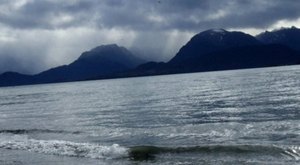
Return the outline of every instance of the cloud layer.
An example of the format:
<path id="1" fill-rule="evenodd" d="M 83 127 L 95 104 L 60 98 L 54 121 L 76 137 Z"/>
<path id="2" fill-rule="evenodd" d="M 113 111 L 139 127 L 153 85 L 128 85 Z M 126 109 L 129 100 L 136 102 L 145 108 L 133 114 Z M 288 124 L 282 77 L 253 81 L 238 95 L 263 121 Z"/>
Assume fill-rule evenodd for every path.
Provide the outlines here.
<path id="1" fill-rule="evenodd" d="M 296 0 L 229 0 L 225 1 L 213 0 L 203 0 L 199 1 L 191 0 L 103 0 L 99 1 L 91 0 L 70 0 L 66 1 L 56 0 L 1 0 L 0 6 L 0 73 L 9 70 L 25 73 L 36 73 L 51 67 L 71 62 L 79 56 L 81 52 L 102 44 L 115 43 L 125 46 L 138 54 L 144 58 L 151 60 L 167 60 L 171 58 L 185 42 L 187 42 L 191 36 L 201 31 L 206 29 L 219 27 L 229 29 L 240 29 L 245 30 L 250 33 L 255 33 L 265 29 L 270 29 L 284 25 L 300 25 L 300 2 Z"/>

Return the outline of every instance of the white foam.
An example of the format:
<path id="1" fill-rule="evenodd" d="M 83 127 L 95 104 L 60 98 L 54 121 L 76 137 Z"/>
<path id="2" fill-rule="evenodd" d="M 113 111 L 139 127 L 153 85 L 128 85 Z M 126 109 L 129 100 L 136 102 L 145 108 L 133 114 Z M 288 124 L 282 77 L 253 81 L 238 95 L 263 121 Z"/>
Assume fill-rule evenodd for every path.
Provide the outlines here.
<path id="1" fill-rule="evenodd" d="M 298 161 L 299 159 L 300 161 L 300 146 L 293 146 L 285 150 L 285 154 L 293 158 Z"/>
<path id="2" fill-rule="evenodd" d="M 23 140 L 16 140 L 0 141 L 0 148 L 6 149 L 19 150 L 23 150 L 40 153 L 56 155 L 65 156 L 82 157 L 100 159 L 112 159 L 128 157 L 128 148 L 122 147 L 117 144 L 114 144 L 110 146 L 105 146 L 97 144 L 85 143 L 78 143 L 66 141 L 54 140 L 42 140 L 28 139 Z"/>

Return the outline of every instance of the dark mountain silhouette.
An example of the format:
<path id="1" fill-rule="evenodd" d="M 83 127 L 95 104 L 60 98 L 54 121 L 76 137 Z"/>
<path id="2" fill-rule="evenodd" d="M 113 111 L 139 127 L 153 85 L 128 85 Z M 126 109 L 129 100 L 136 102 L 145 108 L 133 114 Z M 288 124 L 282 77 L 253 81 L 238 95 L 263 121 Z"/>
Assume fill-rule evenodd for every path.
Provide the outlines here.
<path id="1" fill-rule="evenodd" d="M 36 75 L 30 76 L 14 73 L 5 73 L 0 75 L 0 79 L 2 83 L 0 85 L 4 86 L 9 85 L 29 84 L 44 83 L 63 82 L 84 80 L 96 77 L 113 74 L 120 72 L 124 72 L 134 68 L 140 64 L 146 62 L 136 57 L 129 51 L 125 48 L 114 44 L 110 45 L 105 45 L 97 47 L 89 51 L 85 52 L 76 60 L 69 65 L 65 65 L 50 69 Z"/>
<path id="2" fill-rule="evenodd" d="M 223 29 L 211 29 L 213 30 L 208 30 L 200 33 L 196 35 L 184 46 L 183 46 L 173 59 L 171 59 L 169 63 L 174 64 L 179 64 L 187 60 L 187 61 L 193 58 L 198 57 L 209 54 L 210 53 L 227 49 L 232 48 L 251 45 L 257 45 L 262 44 L 252 36 L 241 32 L 229 32 Z"/>
<path id="3" fill-rule="evenodd" d="M 211 71 L 221 70 L 238 69 L 250 68 L 265 67 L 278 66 L 287 65 L 300 64 L 300 53 L 286 46 L 282 45 L 273 44 L 271 45 L 254 45 L 242 47 L 237 47 L 215 52 L 213 52 L 201 57 L 196 57 L 192 58 L 188 61 L 175 65 L 171 65 L 171 71 L 176 73 L 177 72 L 188 72 Z M 180 67 L 180 70 L 176 69 Z"/>
<path id="4" fill-rule="evenodd" d="M 297 46 L 297 42 L 300 37 L 297 37 L 299 29 L 295 28 L 284 29 L 260 35 L 256 38 L 250 35 L 240 32 L 231 32 L 221 29 L 214 29 L 205 31 L 194 36 L 187 44 L 183 46 L 177 54 L 168 63 L 158 62 L 151 62 L 143 63 L 143 61 L 135 57 L 125 48 L 114 45 L 108 45 L 100 46 L 82 54 L 79 58 L 72 63 L 68 65 L 61 66 L 48 70 L 36 75 L 30 76 L 11 72 L 0 75 L 0 86 L 59 82 L 76 81 L 95 79 L 100 79 L 142 76 L 181 73 L 208 71 L 265 67 L 300 64 L 300 52 Z M 281 37 L 282 33 L 284 37 L 272 39 L 273 35 Z"/>
<path id="5" fill-rule="evenodd" d="M 257 39 L 266 44 L 282 44 L 288 46 L 293 49 L 300 51 L 300 29 L 297 28 L 293 26 L 294 27 L 288 28 L 283 28 L 269 32 L 267 31 L 256 36 Z"/>
<path id="6" fill-rule="evenodd" d="M 171 72 L 186 72 L 209 71 L 231 69 L 236 69 L 261 67 L 285 65 L 298 64 L 300 61 L 300 57 L 298 52 L 286 46 L 278 44 L 269 45 L 263 44 L 254 37 L 250 35 L 240 32 L 229 32 L 221 29 L 219 30 L 210 30 L 200 33 L 195 36 L 182 48 L 180 50 L 175 57 L 168 62 Z"/>
<path id="7" fill-rule="evenodd" d="M 117 46 L 115 43 L 111 45 L 105 45 L 97 47 L 87 52 L 82 53 L 82 54 L 77 60 L 72 63 L 68 65 L 62 66 L 48 70 L 39 74 L 35 76 L 38 82 L 55 82 L 74 81 L 83 80 L 99 76 L 102 76 L 120 72 L 123 72 L 134 68 L 145 61 L 142 60 L 136 57 L 129 51 L 126 48 Z"/>
<path id="8" fill-rule="evenodd" d="M 167 74 L 180 73 L 223 70 L 251 68 L 276 66 L 300 64 L 300 52 L 282 44 L 265 44 L 259 41 L 253 36 L 240 32 L 231 32 L 221 29 L 214 29 L 205 31 L 196 35 L 184 46 L 180 50 L 173 59 L 172 59 L 167 63 L 158 63 L 152 62 L 144 64 L 140 66 L 130 73 L 134 76 L 145 75 Z"/>

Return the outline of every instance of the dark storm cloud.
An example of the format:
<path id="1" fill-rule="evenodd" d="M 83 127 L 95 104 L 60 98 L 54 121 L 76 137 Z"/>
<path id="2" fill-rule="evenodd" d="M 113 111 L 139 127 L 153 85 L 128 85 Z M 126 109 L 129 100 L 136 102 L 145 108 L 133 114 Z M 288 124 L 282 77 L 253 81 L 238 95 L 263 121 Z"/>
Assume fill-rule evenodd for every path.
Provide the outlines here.
<path id="1" fill-rule="evenodd" d="M 300 2 L 296 0 L 244 0 L 210 1 L 179 1 L 166 0 L 162 2 L 164 7 L 158 8 L 157 12 L 161 15 L 165 17 L 168 23 L 168 28 L 174 28 L 182 30 L 201 30 L 214 27 L 231 28 L 264 28 L 270 26 L 280 20 L 292 20 L 300 18 Z"/>
<path id="2" fill-rule="evenodd" d="M 216 0 L 203 0 L 199 1 L 191 0 L 131 0 L 127 1 L 123 0 L 109 0 L 95 1 L 91 0 L 73 1 L 43 0 L 31 0 L 22 6 L 13 8 L 7 12 L 1 12 L 0 17 L 0 22 L 8 26 L 16 28 L 65 28 L 75 26 L 88 26 L 95 25 L 101 28 L 129 28 L 135 30 L 147 30 L 151 29 L 160 30 L 172 29 L 187 30 L 194 30 L 218 26 L 226 28 L 247 27 L 255 28 L 256 27 L 266 27 L 275 23 L 279 20 L 285 19 L 289 20 L 299 18 L 300 14 L 300 2 L 297 0 L 263 0 L 228 0 L 224 1 Z M 6 1 L 1 1 L 2 5 L 13 6 L 14 1 Z"/>
<path id="3" fill-rule="evenodd" d="M 88 20 L 86 19 L 91 16 L 90 9 L 92 8 L 93 4 L 88 1 L 82 1 L 71 3 L 71 1 L 61 1 L 34 0 L 30 1 L 24 1 L 24 4 L 20 4 L 20 6 L 18 6 L 19 1 L 5 1 L 0 3 L 0 5 L 8 9 L 0 12 L 0 22 L 13 28 L 28 29 L 33 29 L 38 28 L 45 29 L 60 28 L 76 26 L 80 25 Z M 62 22 L 59 22 L 64 16 L 68 16 L 73 19 L 67 20 L 62 20 Z"/>
<path id="4" fill-rule="evenodd" d="M 218 23 L 226 28 L 266 28 L 276 23 L 281 20 L 294 20 L 300 18 L 300 2 L 296 0 L 287 0 L 283 1 L 277 0 L 269 0 L 265 1 L 255 0 L 253 1 L 244 1 L 244 3 L 238 3 L 236 2 L 228 5 L 229 12 L 225 17 L 214 20 L 210 20 L 206 23 L 210 24 L 214 24 Z"/>

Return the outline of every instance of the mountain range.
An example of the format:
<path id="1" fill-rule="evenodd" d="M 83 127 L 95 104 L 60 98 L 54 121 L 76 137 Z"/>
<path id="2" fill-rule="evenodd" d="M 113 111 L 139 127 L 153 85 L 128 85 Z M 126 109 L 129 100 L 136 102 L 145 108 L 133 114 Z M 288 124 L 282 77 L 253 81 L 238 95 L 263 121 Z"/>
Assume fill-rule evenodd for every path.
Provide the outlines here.
<path id="1" fill-rule="evenodd" d="M 115 44 L 99 46 L 89 51 L 82 53 L 80 57 L 69 65 L 65 65 L 50 69 L 35 75 L 27 75 L 11 72 L 7 72 L 0 75 L 0 86 L 8 86 L 47 83 L 64 82 L 88 80 L 93 79 L 116 78 L 123 77 L 142 76 L 168 74 L 196 72 L 235 69 L 265 67 L 300 64 L 300 29 L 294 27 L 289 28 L 284 28 L 269 32 L 267 31 L 256 36 L 252 36 L 241 32 L 230 32 L 223 29 L 213 29 L 207 30 L 195 35 L 187 44 L 183 46 L 175 56 L 169 62 L 147 62 L 135 56 L 128 50 Z"/>
<path id="2" fill-rule="evenodd" d="M 181 48 L 177 54 L 167 63 L 158 63 L 152 62 L 144 64 L 140 66 L 132 72 L 132 75 L 142 75 L 146 73 L 150 75 L 160 74 L 183 73 L 221 70 L 250 68 L 265 67 L 300 64 L 300 48 L 300 41 L 300 29 L 294 27 L 290 28 L 284 28 L 270 32 L 267 31 L 256 36 L 256 37 L 240 32 L 230 32 L 223 29 L 211 29 L 200 33 L 191 38 L 189 42 Z M 284 33 L 284 37 L 279 38 L 276 36 L 282 36 Z"/>

